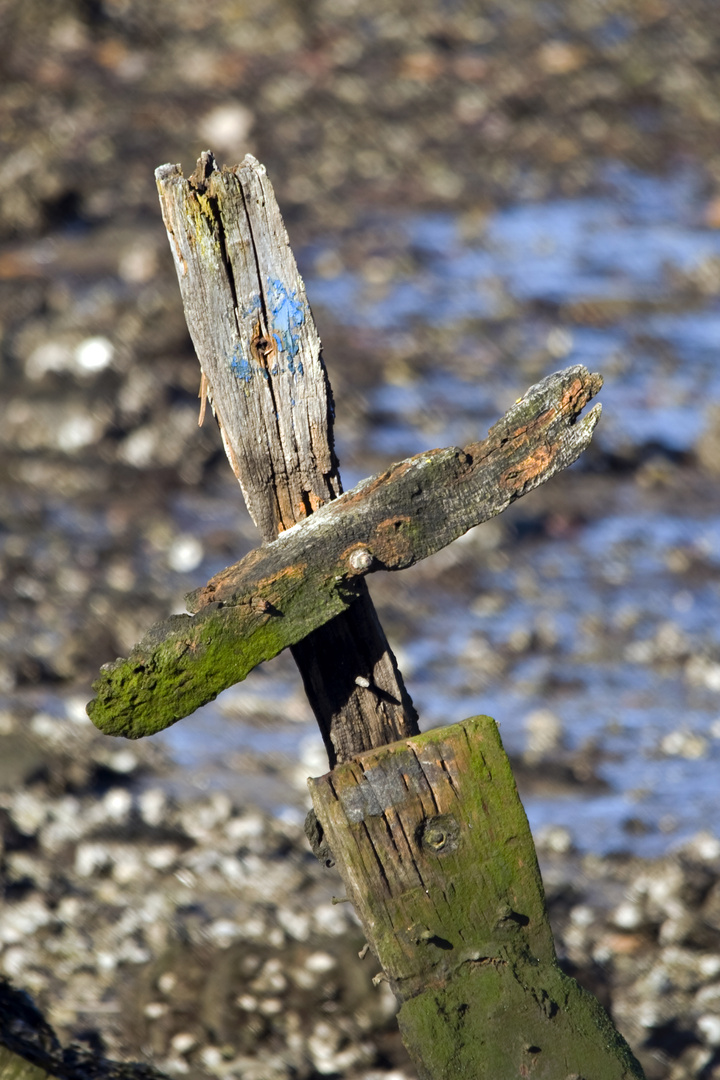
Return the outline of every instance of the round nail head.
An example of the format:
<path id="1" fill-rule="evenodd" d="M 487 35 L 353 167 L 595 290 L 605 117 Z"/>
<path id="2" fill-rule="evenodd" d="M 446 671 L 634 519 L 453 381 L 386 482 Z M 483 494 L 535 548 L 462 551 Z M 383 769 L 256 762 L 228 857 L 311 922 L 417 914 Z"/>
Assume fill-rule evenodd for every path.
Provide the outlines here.
<path id="1" fill-rule="evenodd" d="M 365 549 L 360 549 L 353 552 L 349 560 L 351 568 L 356 572 L 360 573 L 369 570 L 373 562 L 373 558 L 370 552 Z"/>

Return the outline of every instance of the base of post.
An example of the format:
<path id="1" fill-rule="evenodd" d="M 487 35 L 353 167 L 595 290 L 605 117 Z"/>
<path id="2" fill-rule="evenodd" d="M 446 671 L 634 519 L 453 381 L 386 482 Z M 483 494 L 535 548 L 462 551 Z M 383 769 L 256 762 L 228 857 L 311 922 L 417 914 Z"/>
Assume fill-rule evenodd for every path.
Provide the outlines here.
<path id="1" fill-rule="evenodd" d="M 398 1019 L 403 1039 L 423 1080 L 514 1080 L 519 1076 L 556 1080 L 572 1077 L 594 1080 L 642 1080 L 642 1070 L 601 1005 L 558 967 L 533 840 L 495 720 L 482 716 L 362 753 L 309 784 L 315 812 L 370 943 L 401 1005 Z"/>
<path id="2" fill-rule="evenodd" d="M 643 1076 L 640 1067 L 598 1000 L 553 964 L 533 966 L 530 960 L 516 965 L 506 960 L 467 965 L 454 973 L 442 988 L 429 989 L 402 1004 L 397 1018 L 403 1041 L 417 1068 L 421 1080 L 511 1080 L 525 1076 L 538 1080 L 626 1080 Z"/>

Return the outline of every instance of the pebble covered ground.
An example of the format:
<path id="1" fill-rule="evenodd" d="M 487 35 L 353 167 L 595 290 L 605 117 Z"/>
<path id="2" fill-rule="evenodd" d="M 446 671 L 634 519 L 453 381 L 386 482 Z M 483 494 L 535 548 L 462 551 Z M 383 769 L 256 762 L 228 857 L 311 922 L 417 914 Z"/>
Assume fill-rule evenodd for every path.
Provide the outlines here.
<path id="1" fill-rule="evenodd" d="M 181 799 L 169 796 L 166 781 L 178 769 L 151 741 L 117 749 L 83 720 L 77 699 L 70 699 L 68 716 L 2 714 L 0 797 L 4 893 L 0 933 L 0 961 L 5 978 L 32 995 L 64 1044 L 79 1053 L 143 1061 L 172 1076 L 283 1080 L 338 1076 L 366 1080 L 411 1080 L 415 1075 L 399 1039 L 394 1020 L 395 1000 L 384 982 L 372 984 L 379 968 L 371 953 L 360 959 L 364 938 L 350 905 L 335 902 L 345 894 L 339 876 L 312 857 L 301 824 L 242 804 L 225 791 L 186 791 Z M 672 855 L 650 861 L 627 855 L 601 857 L 573 852 L 566 830 L 558 827 L 536 838 L 562 967 L 599 996 L 637 1053 L 650 1080 L 714 1077 L 720 1067 L 720 839 L 702 832 Z M 289 788 L 303 783 L 297 768 L 281 776 Z"/>
<path id="2" fill-rule="evenodd" d="M 0 814 L 2 833 L 1 972 L 35 997 L 62 1040 L 115 1058 L 149 1061 L 170 1075 L 267 1080 L 340 1076 L 355 1080 L 410 1080 L 414 1075 L 394 1029 L 394 1004 L 376 975 L 349 905 L 331 903 L 341 883 L 312 858 L 301 830 L 305 766 L 271 754 L 245 754 L 236 778 L 194 780 L 161 743 L 120 746 L 94 733 L 81 710 L 99 664 L 128 650 L 153 621 L 182 606 L 182 593 L 258 543 L 211 423 L 197 430 L 199 380 L 152 180 L 157 164 L 180 161 L 188 175 L 203 148 L 232 164 L 251 151 L 267 165 L 306 277 L 332 284 L 353 273 L 375 301 L 423 270 L 429 249 L 405 245 L 387 225 L 399 213 L 451 215 L 470 242 L 502 206 L 608 194 L 608 165 L 664 177 L 691 170 L 693 225 L 712 231 L 720 227 L 720 20 L 713 0 L 589 0 L 460 4 L 220 0 L 212 4 L 123 0 L 10 0 L 0 7 Z M 699 820 L 693 837 L 657 859 L 584 850 L 567 827 L 548 823 L 536 835 L 562 963 L 606 1002 L 652 1080 L 720 1077 L 720 840 Z M 491 296 L 492 316 L 408 329 L 360 326 L 321 310 L 318 316 L 337 404 L 341 465 L 355 478 L 385 465 L 396 448 L 374 389 L 383 381 L 407 401 L 438 366 L 462 380 L 504 378 L 504 392 L 519 390 L 568 356 L 568 327 L 599 333 L 627 315 L 699 312 L 720 294 L 720 260 L 712 251 L 689 270 L 668 270 L 670 302 L 619 295 L 519 300 L 498 284 Z M 464 596 L 472 562 L 486 559 L 482 617 L 501 614 L 504 596 L 491 580 L 539 534 L 559 543 L 618 506 L 630 514 L 671 506 L 688 515 L 720 503 L 720 422 L 711 409 L 689 436 L 598 444 L 586 469 L 534 496 L 531 510 L 457 547 L 432 569 L 378 589 L 380 616 L 411 666 L 414 629 L 432 617 L 433 589 Z M 666 553 L 677 604 L 649 638 L 631 612 L 587 616 L 592 655 L 610 665 L 626 654 L 655 684 L 678 675 L 704 700 L 720 691 L 718 647 L 703 649 L 681 628 L 683 605 L 694 589 L 712 597 L 718 573 L 712 553 L 672 540 Z M 535 711 L 518 775 L 528 799 L 545 785 L 576 792 L 601 783 L 598 746 L 565 749 L 555 714 Z M 509 629 L 499 648 L 480 632 L 466 641 L 456 669 L 475 692 L 515 672 L 559 648 L 552 626 L 541 620 L 530 630 Z M 680 718 L 657 752 L 687 762 L 709 760 L 713 735 L 697 733 Z M 426 446 L 438 434 L 438 416 L 426 402 L 411 417 Z M 531 572 L 517 574 L 517 593 L 531 602 L 539 587 Z M 250 794 L 271 789 L 287 792 L 281 813 Z M 607 585 L 629 590 L 634 580 L 612 562 Z M 658 372 L 678 362 L 669 347 L 652 355 Z M 291 680 L 292 665 L 282 657 L 268 679 Z M 257 730 L 279 717 L 257 701 Z M 627 837 L 649 827 L 640 815 L 627 821 Z M 307 719 L 298 696 L 289 696 L 286 711 Z M 533 335 L 517 330 L 529 312 Z"/>

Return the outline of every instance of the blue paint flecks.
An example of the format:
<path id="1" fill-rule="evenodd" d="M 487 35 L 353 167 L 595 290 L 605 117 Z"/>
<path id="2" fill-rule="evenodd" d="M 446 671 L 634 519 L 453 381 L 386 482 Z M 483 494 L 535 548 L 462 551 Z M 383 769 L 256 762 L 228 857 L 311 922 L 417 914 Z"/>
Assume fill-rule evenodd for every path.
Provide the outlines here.
<path id="1" fill-rule="evenodd" d="M 243 355 L 240 343 L 236 343 L 230 363 L 231 370 L 237 379 L 249 385 L 254 375 L 260 369 L 267 379 L 267 373 L 256 365 L 252 364 L 248 358 Z M 260 293 L 251 295 L 245 306 L 240 309 L 240 316 L 245 319 L 256 316 L 262 306 Z"/>
<path id="2" fill-rule="evenodd" d="M 238 380 L 250 384 L 254 375 L 259 372 L 266 379 L 280 375 L 286 371 L 292 376 L 301 377 L 305 374 L 301 360 L 297 359 L 300 348 L 300 334 L 306 318 L 306 310 L 304 302 L 297 299 L 297 290 L 290 291 L 278 278 L 267 278 L 267 313 L 268 331 L 275 345 L 273 365 L 269 371 L 261 364 L 257 364 L 243 354 L 240 343 L 236 344 L 230 363 L 231 371 Z M 251 318 L 263 310 L 262 300 L 259 294 L 254 294 L 240 313 L 243 319 Z M 255 320 L 256 327 L 262 324 Z M 294 398 L 291 404 L 295 405 Z"/>
<path id="3" fill-rule="evenodd" d="M 238 379 L 250 384 L 253 375 L 253 369 L 247 358 L 242 354 L 239 342 L 235 347 L 230 366 L 233 373 Z"/>
<path id="4" fill-rule="evenodd" d="M 305 305 L 297 298 L 297 290 L 290 292 L 279 279 L 268 278 L 268 301 L 272 323 L 270 331 L 277 344 L 278 351 L 285 354 L 288 371 L 292 374 L 304 375 L 301 361 L 296 363 L 294 359 L 298 353 L 300 345 L 300 331 L 305 321 Z"/>
<path id="5" fill-rule="evenodd" d="M 243 318 L 249 317 L 257 313 L 261 308 L 261 299 L 260 294 L 253 294 L 250 298 L 247 305 L 240 313 Z"/>

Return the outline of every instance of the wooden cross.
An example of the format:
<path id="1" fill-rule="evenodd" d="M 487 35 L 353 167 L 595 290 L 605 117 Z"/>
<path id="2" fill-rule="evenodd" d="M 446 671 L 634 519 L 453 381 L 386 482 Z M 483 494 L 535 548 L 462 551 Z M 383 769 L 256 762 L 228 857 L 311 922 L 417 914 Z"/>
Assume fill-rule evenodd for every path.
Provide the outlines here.
<path id="1" fill-rule="evenodd" d="M 155 175 L 191 334 L 202 369 L 201 396 L 209 401 L 220 428 L 225 450 L 265 544 L 188 596 L 189 612 L 156 624 L 126 658 L 103 666 L 88 713 L 105 733 L 135 738 L 157 732 L 192 712 L 285 648 L 291 648 L 325 742 L 332 772 L 309 782 L 316 818 L 315 850 L 336 861 L 374 952 L 401 1004 L 397 1020 L 422 1078 L 441 1080 L 529 1076 L 554 1079 L 642 1077 L 639 1066 L 597 1001 L 558 969 L 532 837 L 494 721 L 482 716 L 420 736 L 416 714 L 374 609 L 363 577 L 374 571 L 403 569 L 437 551 L 576 460 L 591 438 L 601 407 L 580 415 L 603 381 L 578 365 L 533 386 L 481 440 L 461 449 L 429 450 L 343 492 L 333 447 L 332 400 L 315 325 L 266 170 L 249 155 L 239 167 L 219 170 L 206 152 L 187 181 L 178 166 L 162 166 Z"/>

